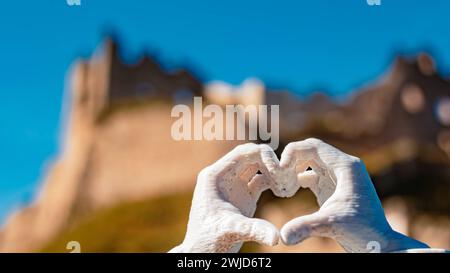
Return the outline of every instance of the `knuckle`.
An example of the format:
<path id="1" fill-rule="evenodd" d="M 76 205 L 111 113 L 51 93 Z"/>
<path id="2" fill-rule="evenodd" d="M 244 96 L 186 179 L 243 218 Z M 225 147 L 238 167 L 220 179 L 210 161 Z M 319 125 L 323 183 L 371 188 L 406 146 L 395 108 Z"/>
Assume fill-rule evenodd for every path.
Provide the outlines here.
<path id="1" fill-rule="evenodd" d="M 241 144 L 237 146 L 233 149 L 233 153 L 239 153 L 237 154 L 245 153 L 249 153 L 257 149 L 258 147 L 258 145 L 254 143 L 244 143 L 246 144 Z"/>
<path id="2" fill-rule="evenodd" d="M 267 144 L 259 144 L 259 148 L 264 151 L 269 151 L 269 150 L 273 151 L 273 149 Z"/>
<path id="3" fill-rule="evenodd" d="M 312 144 L 319 144 L 323 143 L 323 141 L 319 139 L 315 138 L 309 138 L 304 141 Z"/>
<path id="4" fill-rule="evenodd" d="M 250 142 L 248 143 L 240 144 L 239 146 L 242 148 L 246 149 L 250 149 L 258 147 L 258 145 L 254 143 Z"/>
<path id="5" fill-rule="evenodd" d="M 284 151 L 285 149 L 286 153 L 291 153 L 299 148 L 300 148 L 301 144 L 305 141 L 298 141 L 296 142 L 292 142 L 286 145 Z"/>
<path id="6" fill-rule="evenodd" d="M 287 145 L 286 145 L 285 149 L 289 149 L 296 150 L 301 149 L 307 147 L 314 146 L 318 146 L 323 144 L 324 143 L 322 140 L 315 138 L 306 138 L 308 139 L 298 141 L 296 142 L 292 142 Z"/>

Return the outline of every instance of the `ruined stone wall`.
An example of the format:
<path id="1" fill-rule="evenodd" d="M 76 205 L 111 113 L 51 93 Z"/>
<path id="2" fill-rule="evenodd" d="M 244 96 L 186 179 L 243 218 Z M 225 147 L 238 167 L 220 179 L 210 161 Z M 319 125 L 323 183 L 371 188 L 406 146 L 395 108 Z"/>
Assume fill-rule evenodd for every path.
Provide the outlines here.
<path id="1" fill-rule="evenodd" d="M 0 252 L 35 251 L 77 219 L 98 209 L 116 204 L 120 202 L 146 198 L 158 195 L 183 191 L 190 189 L 194 186 L 198 172 L 207 165 L 211 164 L 231 149 L 238 142 L 230 141 L 213 142 L 209 141 L 174 141 L 170 134 L 173 120 L 170 113 L 178 91 L 189 96 L 201 95 L 201 83 L 186 72 L 165 73 L 153 61 L 146 59 L 136 66 L 121 64 L 114 44 L 110 40 L 94 54 L 92 59 L 78 61 L 71 69 L 69 95 L 70 103 L 60 153 L 45 177 L 37 198 L 30 206 L 19 211 L 9 218 L 0 234 Z"/>

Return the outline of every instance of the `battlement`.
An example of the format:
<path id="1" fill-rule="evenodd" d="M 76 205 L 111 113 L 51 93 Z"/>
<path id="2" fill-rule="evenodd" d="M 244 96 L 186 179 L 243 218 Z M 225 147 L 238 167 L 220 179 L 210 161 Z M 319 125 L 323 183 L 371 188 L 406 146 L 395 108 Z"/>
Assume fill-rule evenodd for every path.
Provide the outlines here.
<path id="1" fill-rule="evenodd" d="M 91 59 L 77 61 L 72 69 L 71 80 L 71 93 L 73 102 L 77 107 L 81 107 L 83 111 L 94 117 L 98 116 L 102 112 L 114 104 L 123 101 L 162 99 L 172 102 L 176 101 L 179 96 L 188 96 L 190 100 L 194 96 L 201 96 L 203 92 L 203 88 L 202 84 L 196 77 L 186 70 L 166 71 L 153 59 L 149 56 L 144 56 L 135 64 L 128 64 L 122 61 L 118 48 L 118 44 L 112 39 L 108 38 L 104 42 L 95 52 Z"/>

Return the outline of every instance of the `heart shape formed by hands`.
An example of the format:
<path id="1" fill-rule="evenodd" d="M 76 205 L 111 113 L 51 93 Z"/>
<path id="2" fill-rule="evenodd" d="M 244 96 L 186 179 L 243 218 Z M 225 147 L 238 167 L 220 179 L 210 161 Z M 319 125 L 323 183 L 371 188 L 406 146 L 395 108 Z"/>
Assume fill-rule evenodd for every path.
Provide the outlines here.
<path id="1" fill-rule="evenodd" d="M 272 149 L 268 145 L 246 144 L 238 146 L 218 161 L 200 172 L 194 193 L 186 237 L 182 244 L 170 251 L 175 252 L 237 252 L 244 241 L 254 241 L 268 245 L 277 245 L 280 235 L 284 244 L 293 245 L 313 236 L 329 237 L 334 239 L 348 252 L 366 252 L 368 243 L 376 241 L 382 251 L 395 251 L 410 248 L 422 248 L 427 246 L 392 230 L 386 219 L 380 202 L 364 165 L 358 158 L 348 155 L 333 147 L 317 139 L 308 139 L 303 141 L 294 142 L 287 145 L 279 160 Z M 298 217 L 286 223 L 279 233 L 274 225 L 263 219 L 252 218 L 256 209 L 257 202 L 262 192 L 270 188 L 277 197 L 292 197 L 300 187 L 311 189 L 317 199 L 320 209 L 315 213 Z"/>

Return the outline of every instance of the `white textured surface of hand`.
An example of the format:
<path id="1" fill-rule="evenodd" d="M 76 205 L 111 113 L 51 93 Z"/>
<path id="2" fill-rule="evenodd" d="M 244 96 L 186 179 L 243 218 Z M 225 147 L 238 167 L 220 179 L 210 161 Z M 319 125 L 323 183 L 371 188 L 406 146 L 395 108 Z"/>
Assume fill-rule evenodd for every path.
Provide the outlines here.
<path id="1" fill-rule="evenodd" d="M 173 252 L 237 252 L 244 241 L 253 241 L 272 246 L 277 244 L 279 240 L 279 231 L 274 225 L 265 220 L 252 218 L 256 208 L 256 204 L 261 193 L 272 186 L 264 162 L 272 160 L 263 157 L 276 157 L 273 151 L 268 145 L 245 144 L 238 146 L 214 164 L 202 170 L 198 176 L 191 207 L 187 232 L 183 243 L 170 251 Z M 258 169 L 262 174 L 257 174 Z"/>
<path id="2" fill-rule="evenodd" d="M 269 188 L 277 197 L 292 197 L 300 187 L 311 189 L 317 199 L 320 209 L 312 214 L 298 217 L 285 224 L 281 231 L 281 240 L 288 245 L 293 245 L 313 236 L 334 238 L 347 252 L 373 252 L 375 244 L 378 252 L 389 252 L 427 249 L 427 245 L 394 231 L 388 223 L 375 189 L 362 161 L 339 150 L 317 139 L 309 139 L 288 144 L 283 152 L 279 161 L 274 152 L 268 145 L 245 144 L 238 146 L 214 164 L 202 170 L 198 177 L 191 208 L 187 232 L 183 243 L 170 252 L 238 252 L 244 241 L 253 241 L 272 246 L 278 243 L 280 234 L 274 225 L 265 220 L 252 218 L 256 209 L 256 205 L 261 193 Z"/>
<path id="3" fill-rule="evenodd" d="M 334 239 L 348 252 L 368 252 L 372 249 L 368 248 L 371 242 L 378 242 L 381 252 L 399 251 L 414 248 L 427 248 L 427 245 L 396 232 L 392 230 L 386 219 L 383 208 L 370 178 L 361 159 L 348 155 L 329 145 L 317 139 L 306 139 L 308 140 L 291 143 L 287 145 L 281 157 L 281 167 L 287 169 L 296 169 L 298 173 L 298 182 L 301 187 L 310 188 L 316 196 L 320 207 L 319 211 L 309 215 L 301 216 L 290 221 L 284 225 L 281 231 L 281 235 L 283 242 L 290 245 L 298 243 L 312 236 L 329 237 Z M 303 172 L 309 165 L 314 172 Z"/>

